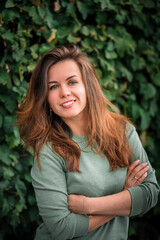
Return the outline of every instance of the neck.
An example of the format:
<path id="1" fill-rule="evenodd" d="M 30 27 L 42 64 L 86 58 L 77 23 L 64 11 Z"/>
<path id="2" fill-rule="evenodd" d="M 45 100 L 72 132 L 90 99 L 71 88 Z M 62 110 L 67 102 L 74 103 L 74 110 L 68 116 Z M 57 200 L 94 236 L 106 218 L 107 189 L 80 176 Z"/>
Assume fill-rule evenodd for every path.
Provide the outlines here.
<path id="1" fill-rule="evenodd" d="M 73 119 L 73 117 L 70 121 L 70 119 L 65 120 L 67 119 L 63 119 L 64 122 L 69 126 L 73 133 L 79 136 L 86 136 L 87 134 L 87 127 L 86 129 L 87 123 L 87 117 L 85 116 L 86 117 L 82 116 L 84 117 L 80 119 L 75 119 L 77 118 Z"/>

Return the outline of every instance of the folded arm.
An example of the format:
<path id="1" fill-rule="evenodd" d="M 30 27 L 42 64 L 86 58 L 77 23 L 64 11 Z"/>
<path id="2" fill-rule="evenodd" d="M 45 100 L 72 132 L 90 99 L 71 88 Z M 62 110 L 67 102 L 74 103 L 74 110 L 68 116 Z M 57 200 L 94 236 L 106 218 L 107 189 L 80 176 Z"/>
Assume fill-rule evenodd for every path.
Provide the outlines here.
<path id="1" fill-rule="evenodd" d="M 127 176 L 124 187 L 124 190 L 118 193 L 111 195 L 102 197 L 90 198 L 85 198 L 84 204 L 84 208 L 83 213 L 80 203 L 84 196 L 70 195 L 68 199 L 69 205 L 69 209 L 74 212 L 84 214 L 84 212 L 88 214 L 103 214 L 117 216 L 133 216 L 147 212 L 150 208 L 154 207 L 157 202 L 158 198 L 159 188 L 158 184 L 156 180 L 155 173 L 148 160 L 148 158 L 142 146 L 134 127 L 131 127 L 129 134 L 129 139 L 132 149 L 135 154 L 133 162 L 128 170 Z M 77 199 L 79 199 L 79 206 L 76 205 Z M 134 160 L 136 159 L 140 159 L 139 161 Z"/>
<path id="2" fill-rule="evenodd" d="M 133 162 L 129 168 L 127 174 L 125 183 L 124 188 L 125 191 L 123 191 L 119 193 L 107 196 L 102 197 L 90 198 L 80 195 L 69 195 L 68 199 L 69 209 L 74 212 L 84 214 L 105 214 L 111 216 L 111 215 L 118 216 L 129 216 L 131 208 L 131 196 L 128 190 L 126 190 L 127 188 L 137 186 L 142 183 L 142 182 L 145 178 L 147 175 L 147 171 L 149 168 L 146 163 L 139 165 L 139 160 Z"/>
<path id="3" fill-rule="evenodd" d="M 61 159 L 53 154 L 51 147 L 45 146 L 43 150 L 41 151 L 40 156 L 40 161 L 42 169 L 40 171 L 36 159 L 33 167 L 31 171 L 32 181 L 39 210 L 39 214 L 40 214 L 46 227 L 51 235 L 53 239 L 60 240 L 71 239 L 75 237 L 79 237 L 87 235 L 89 226 L 89 218 L 84 215 L 76 214 L 69 211 L 67 202 L 68 196 L 67 188 L 66 183 L 65 168 L 65 164 L 63 159 Z"/>

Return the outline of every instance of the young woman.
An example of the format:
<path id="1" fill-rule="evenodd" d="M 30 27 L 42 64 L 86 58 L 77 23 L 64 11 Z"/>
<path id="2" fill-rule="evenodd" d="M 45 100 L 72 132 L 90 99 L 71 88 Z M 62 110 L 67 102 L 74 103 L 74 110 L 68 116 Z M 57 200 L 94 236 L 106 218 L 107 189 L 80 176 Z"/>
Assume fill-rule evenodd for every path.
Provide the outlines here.
<path id="1" fill-rule="evenodd" d="M 159 188 L 155 177 L 155 173 L 150 164 L 134 127 L 125 116 L 115 112 L 116 108 L 104 97 L 94 68 L 92 63 L 86 55 L 80 51 L 78 47 L 71 45 L 56 48 L 46 53 L 38 63 L 32 75 L 27 95 L 20 107 L 18 115 L 18 123 L 20 134 L 24 142 L 26 147 L 31 146 L 34 151 L 34 165 L 31 172 L 37 203 L 43 222 L 37 230 L 35 240 L 49 240 L 53 239 L 58 240 L 73 239 L 102 240 L 127 239 L 128 233 L 129 216 L 145 213 L 157 203 Z"/>

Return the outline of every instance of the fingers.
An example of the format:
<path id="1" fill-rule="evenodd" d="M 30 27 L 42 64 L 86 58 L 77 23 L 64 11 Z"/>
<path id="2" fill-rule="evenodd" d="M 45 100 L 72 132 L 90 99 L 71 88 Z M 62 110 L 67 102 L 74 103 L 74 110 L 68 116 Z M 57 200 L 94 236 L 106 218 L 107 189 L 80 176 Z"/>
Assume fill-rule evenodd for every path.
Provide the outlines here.
<path id="1" fill-rule="evenodd" d="M 148 171 L 149 167 L 148 169 L 147 162 L 143 163 L 139 165 L 137 164 L 139 164 L 139 160 L 137 160 L 131 164 L 129 168 L 127 173 L 128 177 L 130 176 L 139 178 L 144 172 Z"/>
<path id="2" fill-rule="evenodd" d="M 148 167 L 147 162 L 140 164 L 138 163 L 141 161 L 137 160 L 133 162 L 130 166 L 127 172 L 126 180 L 125 182 L 124 189 L 128 189 L 126 188 L 137 186 L 143 182 L 147 175 L 147 171 L 149 170 L 149 165 Z"/>
<path id="3" fill-rule="evenodd" d="M 134 168 L 135 170 L 135 168 L 139 163 L 141 161 L 137 160 L 133 162 L 130 166 L 128 170 L 127 174 L 129 177 L 132 172 Z"/>
<path id="4" fill-rule="evenodd" d="M 141 165 L 137 167 L 138 168 L 134 170 L 133 173 L 134 178 L 138 181 L 140 179 L 146 174 L 149 169 L 149 165 L 148 167 L 147 164 L 141 164 Z"/>
<path id="5" fill-rule="evenodd" d="M 69 196 L 68 194 L 68 207 L 70 211 L 75 213 L 84 214 L 84 198 L 86 198 L 85 196 L 81 195 L 74 194 L 70 194 Z"/>
<path id="6" fill-rule="evenodd" d="M 130 172 L 130 177 L 136 180 L 136 181 L 144 175 L 149 169 L 149 166 L 148 168 L 147 163 L 142 163 L 144 164 L 141 164 L 133 169 L 131 173 Z"/>
<path id="7" fill-rule="evenodd" d="M 128 171 L 127 176 L 129 180 L 130 178 L 130 180 L 132 183 L 132 185 L 136 186 L 142 183 L 144 179 L 145 179 L 147 175 L 147 171 L 149 170 L 149 165 L 148 167 L 147 162 L 143 163 L 139 165 L 137 164 L 139 164 L 139 160 L 138 160 L 134 162 L 133 162 L 129 168 Z"/>
<path id="8" fill-rule="evenodd" d="M 147 172 L 145 172 L 142 176 L 138 178 L 135 184 L 135 186 L 137 186 L 143 182 L 147 175 Z"/>

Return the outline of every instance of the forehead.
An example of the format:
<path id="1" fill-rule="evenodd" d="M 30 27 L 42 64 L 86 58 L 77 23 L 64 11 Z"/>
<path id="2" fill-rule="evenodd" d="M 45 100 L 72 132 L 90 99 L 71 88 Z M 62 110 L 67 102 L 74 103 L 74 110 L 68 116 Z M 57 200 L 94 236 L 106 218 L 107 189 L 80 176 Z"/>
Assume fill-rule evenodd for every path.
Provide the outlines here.
<path id="1" fill-rule="evenodd" d="M 48 73 L 48 79 L 51 80 L 49 79 L 56 80 L 66 78 L 70 76 L 71 75 L 76 75 L 80 77 L 81 77 L 81 73 L 79 68 L 77 64 L 74 60 L 68 59 L 66 60 L 64 60 L 57 63 L 50 67 Z"/>

